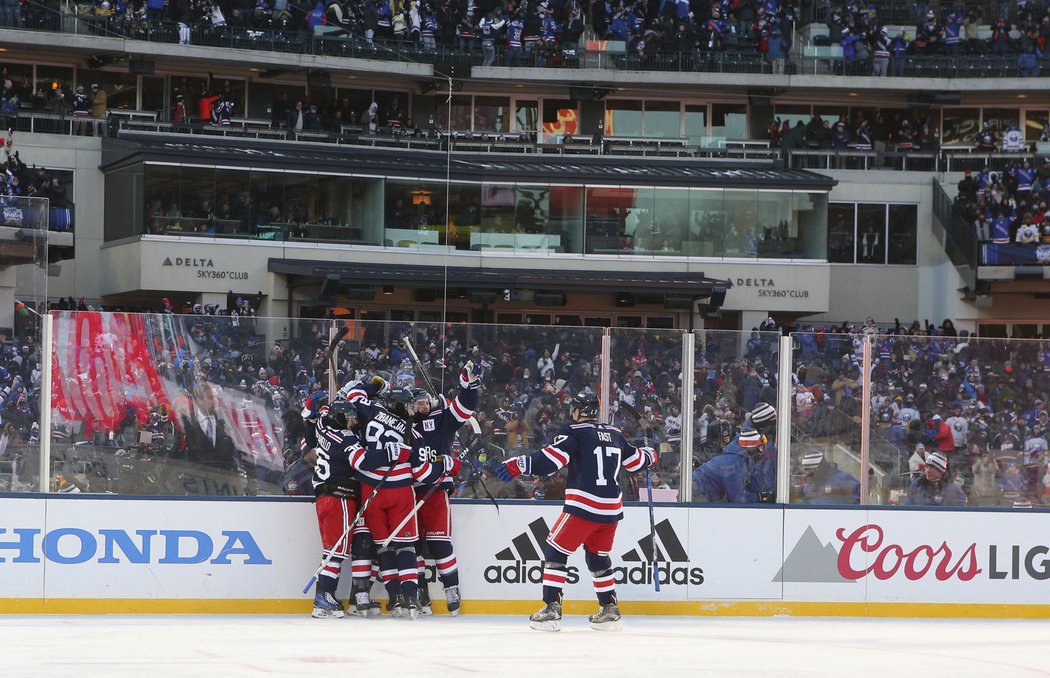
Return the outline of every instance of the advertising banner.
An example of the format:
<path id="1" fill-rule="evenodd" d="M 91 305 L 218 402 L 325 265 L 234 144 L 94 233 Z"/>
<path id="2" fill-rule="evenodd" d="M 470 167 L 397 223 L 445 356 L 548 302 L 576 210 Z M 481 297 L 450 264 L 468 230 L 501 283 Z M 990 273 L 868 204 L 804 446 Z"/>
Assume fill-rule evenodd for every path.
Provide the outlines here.
<path id="1" fill-rule="evenodd" d="M 785 511 L 783 569 L 775 576 L 783 581 L 785 600 L 933 603 L 974 603 L 1013 604 L 1046 602 L 1045 583 L 1050 577 L 1050 534 L 1047 514 L 1015 512 L 889 511 L 823 511 L 791 510 Z"/>
<path id="2" fill-rule="evenodd" d="M 1007 512 L 816 510 L 773 507 L 729 508 L 657 506 L 655 551 L 661 579 L 660 593 L 653 586 L 653 548 L 646 506 L 630 506 L 618 527 L 612 555 L 617 595 L 633 604 L 680 603 L 679 608 L 652 607 L 649 612 L 737 613 L 875 614 L 877 605 L 896 614 L 966 615 L 974 604 L 985 614 L 1045 615 L 1045 585 L 1050 576 L 1050 548 L 1046 513 Z M 141 500 L 57 497 L 48 499 L 0 498 L 0 612 L 31 609 L 17 601 L 80 601 L 82 612 L 126 611 L 127 601 L 167 601 L 144 611 L 191 611 L 211 600 L 208 611 L 285 611 L 307 610 L 312 594 L 301 591 L 319 563 L 320 547 L 312 503 L 284 501 Z M 556 504 L 528 502 L 501 505 L 499 513 L 488 503 L 455 504 L 455 545 L 464 600 L 526 603 L 540 600 L 544 542 L 562 507 Z M 594 601 L 591 576 L 581 551 L 570 557 L 565 600 Z M 434 600 L 444 599 L 431 562 L 427 574 Z M 339 596 L 346 598 L 349 582 L 344 575 Z M 380 584 L 375 585 L 376 598 L 386 598 Z M 484 611 L 505 611 L 489 604 Z"/>

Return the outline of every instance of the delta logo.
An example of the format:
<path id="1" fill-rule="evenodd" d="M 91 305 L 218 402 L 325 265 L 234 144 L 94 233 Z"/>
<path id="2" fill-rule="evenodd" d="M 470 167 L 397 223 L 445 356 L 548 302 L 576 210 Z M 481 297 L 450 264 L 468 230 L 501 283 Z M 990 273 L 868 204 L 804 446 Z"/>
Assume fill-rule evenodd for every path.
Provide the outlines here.
<path id="1" fill-rule="evenodd" d="M 496 562 L 485 568 L 484 575 L 486 582 L 496 584 L 542 584 L 543 552 L 549 528 L 545 520 L 541 518 L 529 523 L 528 529 L 511 540 L 511 545 L 495 554 Z M 690 567 L 689 556 L 669 520 L 665 519 L 655 527 L 657 541 L 655 554 L 661 585 L 701 585 L 704 581 L 704 573 L 701 567 Z M 647 534 L 637 541 L 637 546 L 620 555 L 621 566 L 614 562 L 613 572 L 616 584 L 653 585 L 654 553 L 652 538 Z M 567 569 L 566 584 L 574 584 L 580 581 L 580 568 L 570 565 Z"/>
<path id="2" fill-rule="evenodd" d="M 975 542 L 951 543 L 946 540 L 930 544 L 922 543 L 906 546 L 898 543 L 879 524 L 867 524 L 852 529 L 840 528 L 835 531 L 835 542 L 825 543 L 819 538 L 812 526 L 808 526 L 788 555 L 773 581 L 803 583 L 853 583 L 869 575 L 879 580 L 902 579 L 913 581 L 927 580 L 968 582 L 983 574 L 990 580 L 1050 579 L 1050 547 L 1041 544 L 1032 546 L 987 544 L 987 559 L 979 557 L 984 550 Z"/>

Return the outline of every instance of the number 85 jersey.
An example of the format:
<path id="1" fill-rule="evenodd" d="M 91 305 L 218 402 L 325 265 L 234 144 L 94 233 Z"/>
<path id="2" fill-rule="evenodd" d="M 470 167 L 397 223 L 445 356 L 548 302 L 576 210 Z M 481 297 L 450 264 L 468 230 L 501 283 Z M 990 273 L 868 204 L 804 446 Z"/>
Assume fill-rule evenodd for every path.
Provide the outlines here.
<path id="1" fill-rule="evenodd" d="M 618 480 L 620 468 L 633 473 L 654 465 L 658 459 L 657 453 L 650 447 L 638 448 L 628 443 L 618 427 L 592 422 L 582 422 L 563 425 L 556 434 L 551 444 L 525 459 L 530 469 L 522 471 L 532 475 L 548 475 L 568 466 L 565 496 L 565 512 L 594 522 L 614 523 L 622 519 L 622 495 Z"/>

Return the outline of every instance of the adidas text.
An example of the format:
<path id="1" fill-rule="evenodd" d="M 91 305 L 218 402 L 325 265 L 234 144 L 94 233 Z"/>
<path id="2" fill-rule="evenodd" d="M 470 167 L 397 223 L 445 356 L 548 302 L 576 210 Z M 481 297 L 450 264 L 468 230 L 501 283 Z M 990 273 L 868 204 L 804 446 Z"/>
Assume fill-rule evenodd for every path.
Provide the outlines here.
<path id="1" fill-rule="evenodd" d="M 701 585 L 704 581 L 703 569 L 699 567 L 670 567 L 662 563 L 659 568 L 660 583 L 664 585 Z M 646 563 L 641 565 L 630 567 L 621 566 L 613 568 L 616 584 L 653 584 L 652 563 Z"/>
<path id="2" fill-rule="evenodd" d="M 525 584 L 523 583 L 540 584 L 543 580 L 543 568 L 541 563 L 529 566 L 524 562 L 519 561 L 505 566 L 491 565 L 485 568 L 484 575 L 486 582 L 492 583 Z M 579 571 L 577 567 L 569 566 L 567 570 L 566 584 L 574 584 L 580 582 Z"/>

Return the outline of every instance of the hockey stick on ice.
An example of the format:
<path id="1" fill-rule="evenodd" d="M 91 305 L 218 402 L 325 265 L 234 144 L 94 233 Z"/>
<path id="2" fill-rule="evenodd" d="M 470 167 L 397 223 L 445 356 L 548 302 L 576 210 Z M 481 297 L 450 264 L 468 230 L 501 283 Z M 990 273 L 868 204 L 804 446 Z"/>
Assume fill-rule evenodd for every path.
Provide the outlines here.
<path id="1" fill-rule="evenodd" d="M 353 527 L 362 516 L 370 504 L 377 495 L 387 480 L 397 463 L 391 462 L 383 476 L 370 495 L 365 499 L 354 518 L 350 521 L 340 537 L 330 550 L 329 549 L 322 560 L 321 564 L 316 570 L 303 590 L 304 594 L 309 592 L 310 588 L 315 584 L 319 575 L 331 560 L 335 553 L 346 540 L 353 528 Z"/>
<path id="2" fill-rule="evenodd" d="M 652 482 L 650 470 L 647 466 L 646 471 L 647 495 L 650 526 L 651 554 L 653 565 L 653 575 L 655 590 L 660 592 L 659 568 L 656 540 Z M 643 417 L 632 405 L 624 401 L 620 401 L 620 406 L 626 413 L 637 421 L 645 447 L 649 446 L 648 436 L 645 432 Z"/>

